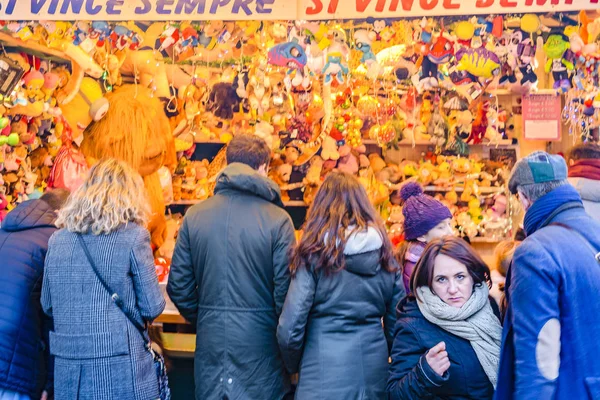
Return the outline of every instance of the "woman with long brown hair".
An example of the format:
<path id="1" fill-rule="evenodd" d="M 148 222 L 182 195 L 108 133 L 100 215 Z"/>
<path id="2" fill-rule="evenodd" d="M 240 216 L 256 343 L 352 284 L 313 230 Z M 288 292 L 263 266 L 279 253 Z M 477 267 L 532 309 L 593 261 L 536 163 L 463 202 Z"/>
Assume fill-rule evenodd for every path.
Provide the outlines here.
<path id="1" fill-rule="evenodd" d="M 388 386 L 390 399 L 399 400 L 452 398 L 457 399 L 492 399 L 497 382 L 502 328 L 497 314 L 493 309 L 489 292 L 491 284 L 490 270 L 476 252 L 462 239 L 449 236 L 435 239 L 428 244 L 413 273 L 410 284 L 411 294 L 398 305 L 398 319 L 396 324 Z"/>
<path id="2" fill-rule="evenodd" d="M 334 172 L 328 175 L 318 192 L 308 214 L 303 237 L 293 252 L 291 264 L 292 280 L 277 330 L 277 335 L 284 361 L 290 373 L 299 372 L 299 382 L 296 394 L 296 399 L 384 399 L 388 368 L 388 360 L 395 321 L 395 307 L 404 293 L 403 285 L 383 223 L 368 198 L 366 191 L 355 177 L 345 173 Z"/>

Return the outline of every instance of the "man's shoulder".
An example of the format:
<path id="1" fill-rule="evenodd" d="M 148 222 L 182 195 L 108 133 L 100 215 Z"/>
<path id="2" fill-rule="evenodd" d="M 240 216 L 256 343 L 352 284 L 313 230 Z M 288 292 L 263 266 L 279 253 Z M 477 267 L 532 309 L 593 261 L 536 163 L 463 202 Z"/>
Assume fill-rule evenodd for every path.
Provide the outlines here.
<path id="1" fill-rule="evenodd" d="M 287 218 L 289 217 L 286 211 L 277 205 L 266 200 L 255 196 L 250 195 L 242 201 L 234 203 L 227 201 L 227 195 L 217 194 L 191 207 L 186 215 L 193 216 L 197 216 L 213 215 L 220 211 L 233 210 L 237 213 L 242 214 L 252 211 L 254 213 L 266 213 L 272 219 Z"/>

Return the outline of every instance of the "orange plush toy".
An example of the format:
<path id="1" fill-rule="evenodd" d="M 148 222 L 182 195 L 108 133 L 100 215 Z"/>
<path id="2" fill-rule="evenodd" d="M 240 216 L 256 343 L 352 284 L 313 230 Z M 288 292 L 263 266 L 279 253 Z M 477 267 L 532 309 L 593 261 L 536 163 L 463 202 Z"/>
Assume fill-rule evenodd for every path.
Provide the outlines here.
<path id="1" fill-rule="evenodd" d="M 153 211 L 153 215 L 148 227 L 152 237 L 152 244 L 157 248 L 161 246 L 166 238 L 165 206 L 159 177 L 157 170 L 164 165 L 174 169 L 176 158 L 173 139 L 169 121 L 165 114 L 162 103 L 156 96 L 152 96 L 151 91 L 139 85 L 125 85 L 106 95 L 109 104 L 107 114 L 98 121 L 93 121 L 85 130 L 81 150 L 86 156 L 90 165 L 103 158 L 111 157 L 126 161 L 138 171 L 144 179 Z"/>

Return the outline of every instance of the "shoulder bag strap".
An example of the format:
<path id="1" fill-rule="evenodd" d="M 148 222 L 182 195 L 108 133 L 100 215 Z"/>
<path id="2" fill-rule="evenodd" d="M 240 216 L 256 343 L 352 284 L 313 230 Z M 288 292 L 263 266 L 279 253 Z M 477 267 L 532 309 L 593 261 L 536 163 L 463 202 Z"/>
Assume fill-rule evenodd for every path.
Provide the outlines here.
<path id="1" fill-rule="evenodd" d="M 81 234 L 77 233 L 77 237 L 80 244 L 83 249 L 88 261 L 92 268 L 96 276 L 104 288 L 108 293 L 113 301 L 123 313 L 139 332 L 143 339 L 146 344 L 148 344 L 148 340 L 144 334 L 146 329 L 132 316 L 126 308 L 122 300 L 117 293 L 112 290 L 105 281 L 99 273 L 94 262 L 87 246 Z"/>
<path id="2" fill-rule="evenodd" d="M 548 225 L 549 226 L 556 226 L 561 227 L 574 233 L 580 237 L 590 250 L 594 256 L 594 257 L 599 264 L 600 264 L 600 252 L 596 249 L 595 249 L 590 241 L 586 238 L 580 232 L 568 225 L 563 223 L 556 222 Z"/>

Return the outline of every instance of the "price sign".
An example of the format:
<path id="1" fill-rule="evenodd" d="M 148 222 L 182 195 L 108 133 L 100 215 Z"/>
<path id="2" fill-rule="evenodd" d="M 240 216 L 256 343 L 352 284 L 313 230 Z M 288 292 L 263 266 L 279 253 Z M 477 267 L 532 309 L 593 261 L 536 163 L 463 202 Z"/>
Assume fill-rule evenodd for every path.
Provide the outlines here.
<path id="1" fill-rule="evenodd" d="M 557 141 L 561 139 L 561 97 L 554 94 L 530 94 L 523 97 L 522 107 L 523 113 L 523 124 L 524 138 L 527 140 Z"/>

